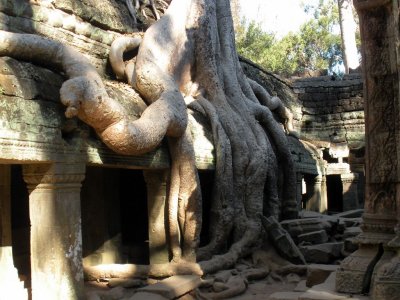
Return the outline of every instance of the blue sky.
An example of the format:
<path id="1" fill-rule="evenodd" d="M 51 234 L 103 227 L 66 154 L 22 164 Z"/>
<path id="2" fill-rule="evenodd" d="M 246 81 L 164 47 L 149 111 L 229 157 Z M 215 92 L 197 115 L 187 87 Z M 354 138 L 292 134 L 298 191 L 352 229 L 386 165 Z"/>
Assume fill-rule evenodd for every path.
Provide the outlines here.
<path id="1" fill-rule="evenodd" d="M 247 19 L 259 21 L 265 31 L 277 33 L 277 37 L 281 37 L 291 31 L 296 32 L 300 25 L 306 21 L 310 16 L 306 15 L 301 7 L 301 3 L 304 2 L 308 4 L 316 4 L 319 0 L 244 0 L 239 0 L 241 8 L 241 14 L 245 16 Z"/>

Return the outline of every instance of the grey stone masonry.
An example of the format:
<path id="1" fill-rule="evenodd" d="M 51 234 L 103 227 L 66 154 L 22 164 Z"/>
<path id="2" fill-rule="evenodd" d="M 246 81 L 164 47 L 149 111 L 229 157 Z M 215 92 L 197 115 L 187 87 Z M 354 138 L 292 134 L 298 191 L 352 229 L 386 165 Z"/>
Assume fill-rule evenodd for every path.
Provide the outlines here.
<path id="1" fill-rule="evenodd" d="M 330 76 L 296 79 L 292 84 L 294 93 L 297 94 L 303 113 L 300 127 L 301 136 L 306 137 L 312 140 L 319 140 L 341 142 L 347 142 L 351 148 L 359 146 L 364 140 L 364 129 L 363 90 L 363 83 L 360 74 L 349 74 L 340 79 Z"/>

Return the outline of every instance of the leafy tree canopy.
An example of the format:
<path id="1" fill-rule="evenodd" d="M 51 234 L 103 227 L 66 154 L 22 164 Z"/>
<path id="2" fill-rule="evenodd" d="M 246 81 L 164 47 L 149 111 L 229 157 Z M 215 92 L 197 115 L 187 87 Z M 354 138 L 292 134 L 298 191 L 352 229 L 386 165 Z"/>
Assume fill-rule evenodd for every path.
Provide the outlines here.
<path id="1" fill-rule="evenodd" d="M 264 68 L 280 75 L 289 76 L 309 70 L 313 71 L 318 70 L 333 70 L 335 66 L 343 62 L 341 46 L 341 40 L 339 26 L 339 16 L 337 2 L 334 0 L 324 1 L 320 0 L 317 6 L 303 5 L 304 10 L 313 17 L 304 23 L 297 32 L 291 32 L 281 38 L 277 38 L 275 33 L 263 31 L 260 24 L 254 21 L 248 22 L 243 19 L 236 33 L 236 45 L 239 54 L 255 62 Z"/>

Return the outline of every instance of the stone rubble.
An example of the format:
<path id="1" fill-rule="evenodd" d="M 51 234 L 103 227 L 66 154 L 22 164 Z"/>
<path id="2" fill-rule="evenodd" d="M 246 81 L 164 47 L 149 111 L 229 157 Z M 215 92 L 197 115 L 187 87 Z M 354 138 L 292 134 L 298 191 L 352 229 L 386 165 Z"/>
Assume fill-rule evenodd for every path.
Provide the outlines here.
<path id="1" fill-rule="evenodd" d="M 156 300 L 175 299 L 185 300 L 200 299 L 228 299 L 247 300 L 254 299 L 277 300 L 326 300 L 357 299 L 362 300 L 369 299 L 368 297 L 335 293 L 334 280 L 339 261 L 357 249 L 357 245 L 351 244 L 351 239 L 361 232 L 360 228 L 362 209 L 331 215 L 325 215 L 314 212 L 301 211 L 300 219 L 278 222 L 271 225 L 275 229 L 279 227 L 280 238 L 292 239 L 291 247 L 297 247 L 298 251 L 304 256 L 307 264 L 294 264 L 282 258 L 278 253 L 286 250 L 271 248 L 271 243 L 267 242 L 268 246 L 263 247 L 253 253 L 251 259 L 242 260 L 229 270 L 223 270 L 203 278 L 193 275 L 173 276 L 163 280 L 148 280 L 146 287 L 135 287 L 127 288 L 123 298 L 123 285 L 110 289 L 112 285 L 108 284 L 108 291 L 99 292 L 98 296 L 90 293 L 90 299 Z M 267 237 L 274 239 L 272 235 L 268 236 L 268 230 L 266 230 Z"/>

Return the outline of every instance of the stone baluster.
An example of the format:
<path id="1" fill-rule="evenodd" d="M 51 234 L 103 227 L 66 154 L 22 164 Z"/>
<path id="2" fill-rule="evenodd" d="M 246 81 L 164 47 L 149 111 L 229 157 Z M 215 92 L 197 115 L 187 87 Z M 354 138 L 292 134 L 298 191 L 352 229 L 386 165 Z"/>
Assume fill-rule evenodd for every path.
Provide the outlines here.
<path id="1" fill-rule="evenodd" d="M 28 296 L 27 291 L 24 287 L 24 283 L 19 281 L 17 269 L 14 266 L 13 260 L 12 241 L 11 216 L 11 169 L 9 165 L 0 165 L 0 292 L 0 298 L 5 296 L 5 299 L 27 300 Z"/>
<path id="2" fill-rule="evenodd" d="M 392 300 L 397 299 L 400 292 L 400 268 L 395 255 L 396 251 L 400 247 L 392 240 L 395 236 L 394 227 L 398 221 L 400 192 L 400 170 L 399 166 L 400 156 L 400 137 L 399 56 L 398 50 L 399 42 L 398 1 L 380 0 L 353 0 L 359 15 L 362 44 L 364 87 L 364 98 L 366 130 L 366 190 L 362 232 L 355 240 L 359 245 L 359 249 L 342 262 L 337 272 L 336 289 L 341 292 L 356 293 L 371 293 L 373 299 L 379 299 Z"/>
<path id="3" fill-rule="evenodd" d="M 169 250 L 167 241 L 166 224 L 166 199 L 167 191 L 166 186 L 167 172 L 163 170 L 146 170 L 143 172 L 147 187 L 148 222 L 149 238 L 149 254 L 150 264 L 157 264 L 169 262 Z"/>
<path id="4" fill-rule="evenodd" d="M 29 205 L 31 225 L 31 258 L 32 296 L 33 300 L 80 299 L 84 299 L 83 288 L 81 217 L 80 195 L 81 183 L 84 178 L 85 168 L 84 164 L 53 163 L 47 164 L 23 165 L 23 172 L 24 179 L 28 185 L 29 195 Z"/>

